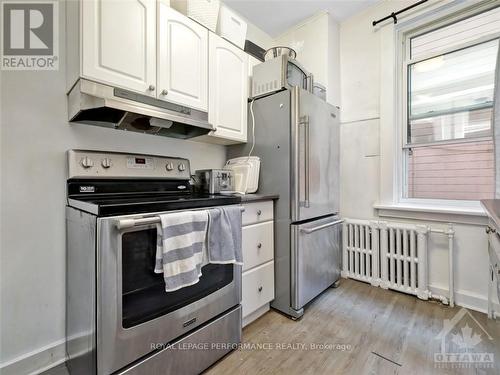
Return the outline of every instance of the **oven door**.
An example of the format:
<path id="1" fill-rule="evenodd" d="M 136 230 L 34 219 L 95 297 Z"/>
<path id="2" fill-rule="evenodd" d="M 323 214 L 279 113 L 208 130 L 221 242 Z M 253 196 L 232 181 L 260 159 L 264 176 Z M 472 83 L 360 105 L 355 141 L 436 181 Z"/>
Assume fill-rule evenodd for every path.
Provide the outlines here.
<path id="1" fill-rule="evenodd" d="M 97 362 L 98 374 L 108 374 L 118 370 L 153 351 L 155 344 L 165 344 L 197 327 L 240 303 L 241 299 L 241 266 L 230 264 L 219 265 L 209 264 L 202 268 L 202 276 L 197 284 L 172 292 L 166 292 L 164 288 L 163 275 L 154 273 L 157 235 L 155 224 L 141 225 L 126 229 L 118 230 L 117 221 L 124 219 L 139 219 L 154 215 L 128 215 L 119 217 L 103 218 L 98 219 L 97 266 Z"/>

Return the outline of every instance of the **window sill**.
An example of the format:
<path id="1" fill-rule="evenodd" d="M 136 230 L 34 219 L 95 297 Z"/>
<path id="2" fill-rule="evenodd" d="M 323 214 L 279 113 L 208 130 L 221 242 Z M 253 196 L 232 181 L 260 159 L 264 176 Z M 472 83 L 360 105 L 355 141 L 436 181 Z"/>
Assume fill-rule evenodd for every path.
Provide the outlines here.
<path id="1" fill-rule="evenodd" d="M 372 206 L 376 209 L 380 217 L 408 219 L 457 223 L 479 225 L 486 225 L 488 221 L 486 212 L 481 206 L 473 207 L 463 207 L 440 205 L 432 205 L 408 203 L 389 204 L 381 203 L 377 203 Z"/>

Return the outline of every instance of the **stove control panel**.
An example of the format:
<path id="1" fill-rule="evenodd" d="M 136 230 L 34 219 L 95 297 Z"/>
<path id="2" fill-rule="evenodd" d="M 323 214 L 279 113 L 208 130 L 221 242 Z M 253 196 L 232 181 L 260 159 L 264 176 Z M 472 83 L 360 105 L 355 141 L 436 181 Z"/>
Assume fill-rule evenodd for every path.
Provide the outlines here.
<path id="1" fill-rule="evenodd" d="M 186 180 L 190 180 L 190 165 L 188 159 L 150 155 L 131 154 L 110 152 L 79 150 L 68 150 L 68 156 L 69 178 L 150 178 L 155 179 L 160 178 Z"/>

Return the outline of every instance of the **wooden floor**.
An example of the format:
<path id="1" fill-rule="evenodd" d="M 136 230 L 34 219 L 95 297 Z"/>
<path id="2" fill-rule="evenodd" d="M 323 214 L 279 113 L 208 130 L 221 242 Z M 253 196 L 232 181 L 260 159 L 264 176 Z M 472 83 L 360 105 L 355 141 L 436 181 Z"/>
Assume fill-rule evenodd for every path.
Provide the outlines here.
<path id="1" fill-rule="evenodd" d="M 327 290 L 309 306 L 301 320 L 293 321 L 274 311 L 268 313 L 244 329 L 243 340 L 245 347 L 233 352 L 207 370 L 206 374 L 316 374 L 437 374 L 500 374 L 500 322 L 488 320 L 485 314 L 470 311 L 474 317 L 493 339 L 488 339 L 470 316 L 466 315 L 452 331 L 451 335 L 458 334 L 455 339 L 448 335 L 446 352 L 456 353 L 461 351 L 458 339 L 463 331 L 470 340 L 474 353 L 494 353 L 494 368 L 453 368 L 449 363 L 447 368 L 435 368 L 434 355 L 440 351 L 441 341 L 435 338 L 443 328 L 445 319 L 451 319 L 460 311 L 460 307 L 450 308 L 434 302 L 421 301 L 415 297 L 370 286 L 366 284 L 350 280 L 342 280 L 340 288 Z M 312 344 L 337 344 L 347 346 L 348 350 L 336 350 L 326 346 L 323 350 L 313 348 Z M 299 350 L 289 345 L 304 345 L 308 350 Z"/>
<path id="2" fill-rule="evenodd" d="M 467 325 L 473 330 L 471 337 L 480 333 L 482 342 L 473 347 L 475 353 L 494 353 L 494 368 L 435 368 L 434 354 L 440 350 L 440 341 L 435 338 L 443 328 L 445 319 L 451 319 L 460 311 L 460 307 L 449 308 L 438 303 L 422 301 L 415 297 L 370 286 L 366 284 L 350 280 L 342 280 L 340 288 L 327 290 L 307 308 L 301 321 L 293 321 L 274 311 L 269 312 L 243 330 L 243 344 L 254 348 L 243 348 L 231 353 L 205 372 L 210 375 L 259 374 L 354 374 L 405 374 L 500 374 L 500 321 L 488 320 L 485 314 L 470 311 L 473 316 L 492 338 L 490 341 L 469 316 L 464 317 L 458 326 L 458 331 Z M 311 344 L 345 345 L 348 350 L 314 349 Z M 62 366 L 45 373 L 45 375 L 66 375 L 66 369 Z M 309 350 L 299 350 L 300 344 Z"/>

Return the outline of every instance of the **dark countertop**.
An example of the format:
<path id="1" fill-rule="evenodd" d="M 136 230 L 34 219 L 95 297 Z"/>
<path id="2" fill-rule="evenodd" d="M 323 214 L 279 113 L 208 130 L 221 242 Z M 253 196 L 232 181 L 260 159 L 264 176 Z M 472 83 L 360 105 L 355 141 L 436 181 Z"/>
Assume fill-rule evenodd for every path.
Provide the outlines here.
<path id="1" fill-rule="evenodd" d="M 500 230 L 500 199 L 492 199 L 490 200 L 481 200 L 480 202 L 481 204 L 484 208 L 489 218 L 495 223 L 497 231 L 498 233 Z"/>
<path id="2" fill-rule="evenodd" d="M 279 199 L 279 195 L 277 194 L 244 194 L 246 195 L 241 195 L 241 201 L 242 203 L 253 202 L 271 200 L 275 200 Z"/>

